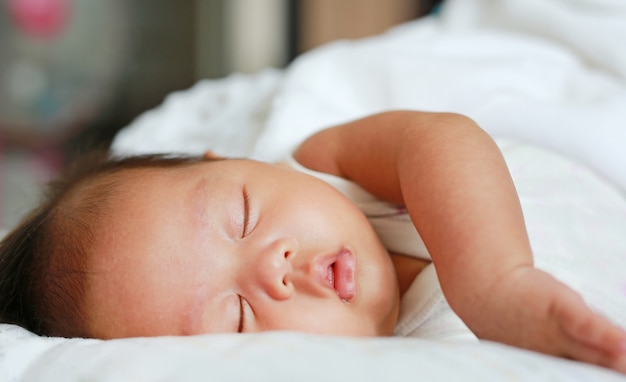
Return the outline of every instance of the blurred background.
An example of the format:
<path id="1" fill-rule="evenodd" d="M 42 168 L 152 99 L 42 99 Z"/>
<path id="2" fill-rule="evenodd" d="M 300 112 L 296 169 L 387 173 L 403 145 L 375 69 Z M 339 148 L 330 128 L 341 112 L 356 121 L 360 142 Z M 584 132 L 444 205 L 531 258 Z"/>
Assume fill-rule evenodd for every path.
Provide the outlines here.
<path id="1" fill-rule="evenodd" d="M 114 134 L 141 113 L 160 104 L 169 92 L 188 88 L 201 79 L 222 77 L 233 72 L 255 72 L 267 67 L 283 68 L 299 54 L 335 39 L 364 37 L 380 33 L 392 26 L 428 14 L 440 1 L 409 0 L 70 0 L 0 0 L 0 227 L 10 228 L 37 203 L 43 184 L 54 178 L 77 153 L 90 147 L 108 145 Z"/>

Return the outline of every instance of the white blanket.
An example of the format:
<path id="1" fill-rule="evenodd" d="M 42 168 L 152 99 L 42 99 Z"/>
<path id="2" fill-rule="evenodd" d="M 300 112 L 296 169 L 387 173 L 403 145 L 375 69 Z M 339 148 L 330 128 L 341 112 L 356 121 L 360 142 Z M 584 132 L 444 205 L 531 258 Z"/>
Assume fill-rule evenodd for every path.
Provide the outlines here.
<path id="1" fill-rule="evenodd" d="M 210 148 L 220 154 L 270 160 L 280 159 L 306 136 L 324 126 L 390 108 L 457 111 L 472 116 L 492 135 L 512 139 L 503 148 L 518 188 L 538 264 L 578 290 L 593 307 L 626 327 L 626 203 L 622 191 L 626 186 L 626 100 L 626 2 L 622 0 L 448 0 L 440 15 L 401 26 L 381 36 L 359 41 L 334 43 L 302 56 L 284 71 L 270 70 L 251 76 L 238 75 L 217 81 L 205 81 L 186 91 L 171 95 L 163 105 L 138 119 L 115 138 L 114 149 L 119 154 L 161 151 L 200 152 Z M 396 338 L 360 339 L 322 337 L 296 333 L 272 333 L 105 341 L 53 338 L 40 338 L 11 325 L 0 325 L 0 381 L 137 380 L 338 380 L 430 380 L 496 381 L 515 380 L 550 381 L 620 381 L 626 378 L 603 369 L 494 344 L 448 344 Z M 565 155 L 560 156 L 535 146 L 539 145 Z"/>
<path id="2" fill-rule="evenodd" d="M 441 17 L 404 25 L 376 38 L 353 42 L 345 41 L 327 46 L 299 59 L 290 67 L 271 111 L 268 125 L 254 150 L 254 157 L 273 161 L 319 128 L 382 110 L 402 108 L 437 111 L 456 111 L 470 116 L 492 135 L 514 138 L 548 147 L 585 162 L 620 185 L 626 188 L 626 61 L 626 1 L 618 0 L 450 0 Z"/>

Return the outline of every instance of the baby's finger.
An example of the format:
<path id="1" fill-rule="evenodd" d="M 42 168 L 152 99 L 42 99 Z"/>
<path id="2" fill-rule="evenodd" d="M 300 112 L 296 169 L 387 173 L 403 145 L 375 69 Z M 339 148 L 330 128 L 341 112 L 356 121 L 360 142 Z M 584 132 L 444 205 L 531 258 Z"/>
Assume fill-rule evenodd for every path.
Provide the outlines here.
<path id="1" fill-rule="evenodd" d="M 568 350 L 565 355 L 568 358 L 612 369 L 620 372 L 626 374 L 626 353 L 605 352 L 595 347 L 591 347 L 581 343 L 575 343 L 568 347 Z"/>
<path id="2" fill-rule="evenodd" d="M 593 347 L 601 351 L 611 353 L 615 355 L 620 354 L 626 354 L 626 331 L 615 325 L 607 319 L 591 310 L 577 295 L 570 300 L 560 305 L 555 313 L 560 319 L 562 328 L 567 335 L 583 344 Z"/>
<path id="3" fill-rule="evenodd" d="M 608 366 L 613 369 L 621 372 L 625 374 L 626 374 L 626 355 L 623 354 L 615 360 Z"/>
<path id="4" fill-rule="evenodd" d="M 568 333 L 576 339 L 583 343 L 609 353 L 626 355 L 626 332 L 601 316 L 594 313 L 574 324 Z"/>

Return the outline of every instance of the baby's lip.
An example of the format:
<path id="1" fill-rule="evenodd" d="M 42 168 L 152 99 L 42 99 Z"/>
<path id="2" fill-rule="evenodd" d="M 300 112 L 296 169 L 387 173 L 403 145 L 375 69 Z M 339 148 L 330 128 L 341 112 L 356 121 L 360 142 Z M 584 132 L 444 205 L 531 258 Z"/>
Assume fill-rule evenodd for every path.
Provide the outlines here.
<path id="1" fill-rule="evenodd" d="M 356 296 L 356 282 L 355 278 L 356 264 L 354 253 L 343 247 L 338 253 L 320 258 L 315 265 L 315 274 L 318 280 L 324 285 L 334 290 L 341 300 L 350 301 Z"/>

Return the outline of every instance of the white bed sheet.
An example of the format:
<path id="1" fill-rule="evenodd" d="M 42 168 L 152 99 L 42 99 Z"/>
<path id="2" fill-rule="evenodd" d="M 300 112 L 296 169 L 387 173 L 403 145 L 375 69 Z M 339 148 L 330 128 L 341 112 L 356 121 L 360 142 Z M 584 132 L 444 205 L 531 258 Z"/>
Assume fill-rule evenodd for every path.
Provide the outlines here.
<path id="1" fill-rule="evenodd" d="M 626 185 L 626 48 L 626 2 L 615 0 L 449 0 L 440 17 L 409 23 L 376 38 L 332 44 L 300 57 L 286 71 L 270 70 L 253 75 L 238 75 L 215 81 L 203 81 L 190 90 L 173 94 L 160 107 L 142 116 L 117 136 L 113 147 L 118 154 L 173 151 L 199 153 L 209 148 L 222 155 L 255 157 L 264 160 L 279 160 L 304 137 L 325 126 L 381 110 L 396 108 L 457 111 L 470 115 L 494 136 L 511 139 L 501 144 L 519 191 L 538 266 L 550 271 L 581 293 L 591 306 L 625 327 L 626 323 L 626 204 L 622 191 Z M 104 341 L 37 337 L 13 325 L 0 325 L 0 381 L 139 380 L 372 380 L 434 380 L 495 381 L 518 380 L 547 381 L 618 381 L 626 378 L 606 370 L 491 343 L 452 344 L 393 338 L 361 339 L 322 337 L 296 333 L 275 333 Z"/>

